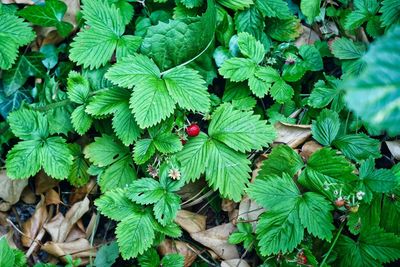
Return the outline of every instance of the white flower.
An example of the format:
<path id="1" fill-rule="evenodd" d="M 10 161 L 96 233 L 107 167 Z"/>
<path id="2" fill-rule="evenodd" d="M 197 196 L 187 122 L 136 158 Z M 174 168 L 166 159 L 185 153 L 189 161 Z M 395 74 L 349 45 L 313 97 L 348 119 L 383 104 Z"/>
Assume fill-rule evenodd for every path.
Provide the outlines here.
<path id="1" fill-rule="evenodd" d="M 362 200 L 365 194 L 365 192 L 361 191 L 360 191 L 356 193 L 356 197 L 358 200 Z"/>
<path id="2" fill-rule="evenodd" d="M 171 178 L 175 180 L 180 180 L 181 176 L 181 174 L 179 170 L 175 168 L 173 168 L 169 170 L 168 175 Z"/>

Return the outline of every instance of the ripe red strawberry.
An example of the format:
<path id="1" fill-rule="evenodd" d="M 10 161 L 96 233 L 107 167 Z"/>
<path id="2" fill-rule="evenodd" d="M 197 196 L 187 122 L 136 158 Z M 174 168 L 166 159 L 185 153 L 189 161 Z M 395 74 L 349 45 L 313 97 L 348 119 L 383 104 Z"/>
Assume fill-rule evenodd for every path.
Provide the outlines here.
<path id="1" fill-rule="evenodd" d="M 343 198 L 340 198 L 336 199 L 334 203 L 336 205 L 334 206 L 341 207 L 345 205 L 345 200 Z"/>
<path id="2" fill-rule="evenodd" d="M 200 131 L 200 127 L 196 124 L 193 124 L 189 125 L 186 129 L 186 133 L 191 137 L 195 137 L 199 135 Z"/>
<path id="3" fill-rule="evenodd" d="M 301 254 L 297 256 L 297 263 L 305 265 L 305 263 L 306 265 L 308 261 L 306 256 L 303 254 Z"/>

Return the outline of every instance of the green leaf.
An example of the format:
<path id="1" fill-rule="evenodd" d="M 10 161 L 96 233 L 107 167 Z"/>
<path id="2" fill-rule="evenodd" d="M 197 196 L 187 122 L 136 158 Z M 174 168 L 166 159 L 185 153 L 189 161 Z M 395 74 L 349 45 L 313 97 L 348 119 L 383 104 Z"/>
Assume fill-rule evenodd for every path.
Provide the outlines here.
<path id="1" fill-rule="evenodd" d="M 28 6 L 18 12 L 18 14 L 34 24 L 46 27 L 56 27 L 59 32 L 61 36 L 66 37 L 72 31 L 73 27 L 70 23 L 62 21 L 63 18 L 67 10 L 67 6 L 64 2 L 57 0 L 46 0 L 44 5 L 36 5 Z"/>
<path id="2" fill-rule="evenodd" d="M 333 224 L 333 217 L 331 212 L 333 208 L 330 202 L 322 196 L 313 192 L 308 192 L 304 194 L 299 202 L 299 216 L 302 224 L 307 230 L 311 234 L 319 239 L 324 240 L 330 241 L 333 237 L 332 232 L 335 228 Z"/>
<path id="3" fill-rule="evenodd" d="M 161 266 L 178 267 L 183 267 L 184 265 L 184 261 L 185 259 L 183 255 L 179 254 L 168 254 L 164 256 L 161 262 Z"/>
<path id="4" fill-rule="evenodd" d="M 15 256 L 13 251 L 8 244 L 6 236 L 2 236 L 4 237 L 0 238 L 0 266 L 14 266 L 15 260 Z"/>
<path id="5" fill-rule="evenodd" d="M 0 15 L 0 69 L 8 69 L 12 66 L 15 61 L 17 57 L 19 47 L 28 44 L 36 37 L 31 27 L 28 26 L 30 25 L 22 20 L 22 19 L 10 14 L 2 13 Z"/>
<path id="6" fill-rule="evenodd" d="M 356 267 L 367 266 L 378 266 L 395 260 L 400 258 L 400 239 L 392 233 L 385 233 L 382 229 L 376 228 L 372 228 L 365 232 L 361 232 L 361 234 L 357 241 L 357 242 L 346 236 L 341 235 L 336 246 L 335 250 L 340 254 L 345 252 L 348 257 L 340 257 L 340 266 L 352 266 Z"/>
<path id="7" fill-rule="evenodd" d="M 256 64 L 253 60 L 244 58 L 233 58 L 225 60 L 223 64 L 219 70 L 219 73 L 225 78 L 227 78 L 235 82 L 243 81 L 250 78 L 255 72 L 256 68 Z"/>
<path id="8" fill-rule="evenodd" d="M 134 160 L 136 164 L 142 164 L 149 160 L 153 155 L 155 152 L 155 147 L 154 143 L 152 139 L 141 139 L 136 142 L 134 149 Z"/>
<path id="9" fill-rule="evenodd" d="M 122 258 L 127 259 L 134 257 L 136 257 L 141 254 L 151 246 L 155 237 L 155 234 L 152 221 L 153 219 L 150 214 L 146 212 L 147 213 L 133 213 L 118 224 L 116 230 L 117 241 Z"/>
<path id="10" fill-rule="evenodd" d="M 85 112 L 85 106 L 81 105 L 80 104 L 71 114 L 71 122 L 75 130 L 78 134 L 83 135 L 88 131 L 91 126 L 93 121 L 92 117 Z"/>
<path id="11" fill-rule="evenodd" d="M 110 267 L 114 264 L 117 259 L 119 255 L 118 244 L 114 241 L 109 244 L 105 244 L 101 246 L 99 250 L 97 251 L 95 260 L 94 261 L 94 266 Z"/>
<path id="12" fill-rule="evenodd" d="M 319 51 L 315 46 L 311 45 L 302 45 L 299 49 L 299 53 L 303 59 L 305 61 L 301 64 L 304 65 L 308 70 L 315 71 L 319 71 L 323 69 L 323 63 L 322 58 Z"/>
<path id="13" fill-rule="evenodd" d="M 142 38 L 138 36 L 128 35 L 123 35 L 118 41 L 116 49 L 116 56 L 117 60 L 120 60 L 125 57 L 129 55 L 134 55 L 140 46 L 142 41 Z M 125 1 L 120 1 L 123 2 Z"/>
<path id="14" fill-rule="evenodd" d="M 263 161 L 262 169 L 258 173 L 257 178 L 261 179 L 268 178 L 271 176 L 281 176 L 285 173 L 292 177 L 302 168 L 304 164 L 302 159 L 299 154 L 290 147 L 286 145 L 278 145 L 272 149 L 271 153 L 268 155 L 268 159 Z M 282 164 L 283 161 L 286 164 Z"/>
<path id="15" fill-rule="evenodd" d="M 92 143 L 85 147 L 84 151 L 85 157 L 89 159 L 94 164 L 100 167 L 102 167 L 110 165 L 130 152 L 126 147 L 121 144 L 116 142 L 111 136 L 107 135 L 103 135 L 102 137 L 95 137 L 95 142 Z"/>
<path id="16" fill-rule="evenodd" d="M 126 195 L 126 190 L 119 188 L 112 190 L 108 191 L 102 194 L 100 198 L 96 199 L 95 204 L 102 215 L 106 216 L 106 217 L 117 221 L 121 221 L 129 217 L 133 213 L 137 213 L 139 209 L 137 205 L 132 202 Z"/>
<path id="17" fill-rule="evenodd" d="M 293 96 L 294 92 L 293 88 L 282 79 L 279 79 L 278 81 L 274 83 L 270 90 L 270 93 L 273 99 L 277 101 L 279 103 L 284 103 L 290 100 L 291 100 L 292 96 Z"/>
<path id="18" fill-rule="evenodd" d="M 206 171 L 206 179 L 211 187 L 215 190 L 218 189 L 222 196 L 229 198 L 235 201 L 240 201 L 244 189 L 249 181 L 249 173 L 251 170 L 249 166 L 250 162 L 245 155 L 234 151 L 225 145 L 217 141 L 210 140 L 207 145 L 207 153 L 208 159 Z"/>
<path id="19" fill-rule="evenodd" d="M 205 85 L 205 82 L 202 78 L 198 73 L 198 72 L 192 69 L 184 67 L 178 67 L 180 68 L 175 68 L 170 71 L 163 76 L 164 81 L 169 93 L 174 100 L 180 107 L 191 111 L 206 112 L 210 109 L 210 96 Z"/>
<path id="20" fill-rule="evenodd" d="M 42 163 L 41 163 L 44 170 L 47 174 L 56 179 L 64 179 L 69 175 L 71 166 L 73 162 L 73 156 L 72 156 L 65 139 L 59 136 L 50 137 L 45 140 L 42 147 L 40 151 L 41 155 L 40 155 Z"/>
<path id="21" fill-rule="evenodd" d="M 22 141 L 13 146 L 13 147 L 8 153 L 6 159 L 6 165 L 7 176 L 13 179 L 25 179 L 36 174 L 40 170 L 41 166 L 41 155 L 40 151 L 41 145 L 40 141 L 36 140 L 29 140 L 25 141 Z"/>
<path id="22" fill-rule="evenodd" d="M 331 107 L 334 111 L 339 112 L 343 108 L 344 104 L 344 94 L 342 90 L 337 87 L 338 80 L 334 79 L 336 80 L 331 80 L 335 83 L 330 82 L 326 84 L 324 81 L 320 80 L 315 84 L 313 89 L 308 100 L 309 105 L 315 108 L 324 108 L 332 102 Z"/>
<path id="23" fill-rule="evenodd" d="M 84 185 L 88 183 L 90 177 L 89 176 L 88 169 L 89 165 L 84 156 L 81 149 L 80 145 L 76 144 L 69 144 L 69 147 L 74 158 L 73 161 L 68 178 L 68 181 L 75 186 L 79 187 Z"/>
<path id="24" fill-rule="evenodd" d="M 99 176 L 98 182 L 103 192 L 117 188 L 124 188 L 135 180 L 137 179 L 137 175 L 133 165 L 133 161 L 130 155 L 126 155 L 120 158 L 115 162 L 104 170 Z"/>
<path id="25" fill-rule="evenodd" d="M 317 120 L 312 122 L 312 128 L 311 126 L 313 138 L 321 144 L 325 146 L 330 146 L 338 135 L 340 127 L 340 122 L 338 114 L 335 111 L 324 109 L 317 118 Z"/>
<path id="26" fill-rule="evenodd" d="M 154 77 L 155 78 L 150 78 L 140 84 L 137 84 L 130 100 L 130 106 L 132 110 L 135 115 L 135 118 L 138 124 L 142 129 L 153 126 L 157 124 L 163 120 L 169 117 L 173 112 L 175 108 L 175 102 L 171 96 L 170 96 L 165 84 L 160 78 Z"/>
<path id="27" fill-rule="evenodd" d="M 165 133 L 157 135 L 154 139 L 154 145 L 159 152 L 164 153 L 174 153 L 180 151 L 182 148 L 182 144 L 180 139 L 178 135 L 171 133 Z"/>
<path id="28" fill-rule="evenodd" d="M 331 48 L 334 55 L 336 57 L 343 60 L 353 59 L 357 59 L 362 57 L 364 53 L 364 51 L 351 40 L 346 38 L 338 38 L 332 42 Z"/>
<path id="29" fill-rule="evenodd" d="M 189 141 L 185 144 L 184 149 L 176 154 L 178 160 L 181 164 L 181 169 L 182 177 L 187 181 L 191 180 L 193 181 L 201 175 L 205 170 L 207 163 L 208 158 L 207 151 L 207 145 L 209 138 L 207 135 L 201 132 L 197 137 L 189 139 Z"/>
<path id="30" fill-rule="evenodd" d="M 386 130 L 391 134 L 395 134 L 400 133 L 400 125 L 392 122 L 400 120 L 399 106 L 396 104 L 400 96 L 399 89 L 400 75 L 397 69 L 396 65 L 400 58 L 400 27 L 395 27 L 394 29 L 371 45 L 369 50 L 363 58 L 367 63 L 367 67 L 357 79 L 351 79 L 344 83 L 342 88 L 347 90 L 346 98 L 349 108 L 355 112 L 363 120 L 373 127 L 382 130 Z"/>
<path id="31" fill-rule="evenodd" d="M 320 10 L 321 0 L 301 0 L 300 8 L 302 12 L 307 18 L 308 23 L 310 23 L 314 22 L 315 18 L 320 14 Z"/>
<path id="32" fill-rule="evenodd" d="M 157 24 L 148 28 L 141 47 L 141 52 L 154 60 L 161 70 L 166 70 L 192 60 L 203 52 L 209 45 L 213 39 L 216 25 L 216 10 L 214 2 L 213 0 L 207 0 L 207 11 L 201 16 L 186 19 L 176 20 L 169 20 L 167 24 L 161 21 Z"/>
<path id="33" fill-rule="evenodd" d="M 166 225 L 172 222 L 175 218 L 179 209 L 180 209 L 180 199 L 178 195 L 173 193 L 169 193 L 167 192 L 162 196 L 154 206 L 153 210 L 154 212 L 155 217 L 161 225 L 165 226 Z"/>
<path id="34" fill-rule="evenodd" d="M 261 13 L 255 6 L 251 6 L 251 7 L 242 11 L 240 11 L 236 12 L 234 21 L 237 32 L 247 32 L 253 35 L 257 38 L 259 38 L 262 36 L 264 27 L 265 26 L 264 19 Z"/>
<path id="35" fill-rule="evenodd" d="M 141 131 L 129 107 L 128 103 L 124 104 L 126 105 L 121 105 L 116 111 L 113 118 L 112 122 L 112 126 L 117 137 L 121 140 L 123 144 L 127 146 L 133 144 L 137 140 L 141 133 Z"/>
<path id="36" fill-rule="evenodd" d="M 203 0 L 179 0 L 179 2 L 186 6 L 186 7 L 190 9 L 193 8 L 197 7 L 201 7 L 203 3 Z"/>
<path id="37" fill-rule="evenodd" d="M 155 248 L 151 248 L 147 250 L 143 253 L 144 254 L 138 256 L 138 261 L 141 267 L 159 267 L 160 265 L 160 259 L 156 249 Z"/>
<path id="38" fill-rule="evenodd" d="M 248 81 L 248 85 L 253 94 L 260 98 L 264 97 L 264 95 L 268 94 L 269 91 L 272 85 L 271 83 L 268 83 L 254 75 L 250 77 Z"/>
<path id="39" fill-rule="evenodd" d="M 222 5 L 233 10 L 242 10 L 248 8 L 254 3 L 253 0 L 218 0 L 217 2 Z"/>
<path id="40" fill-rule="evenodd" d="M 127 193 L 128 198 L 137 203 L 144 205 L 153 204 L 159 201 L 163 197 L 164 193 L 164 189 L 159 182 L 151 178 L 142 178 L 137 180 L 128 188 Z"/>
<path id="41" fill-rule="evenodd" d="M 260 10 L 263 15 L 269 17 L 275 17 L 281 19 L 285 19 L 290 17 L 291 15 L 288 5 L 285 0 L 256 0 L 256 4 L 255 2 L 256 7 Z"/>
<path id="42" fill-rule="evenodd" d="M 36 139 L 37 140 L 47 137 L 49 133 L 48 126 L 48 121 L 46 117 L 42 113 L 25 108 L 21 108 L 13 112 L 11 112 L 7 118 L 11 129 L 14 135 L 24 140 Z"/>
<path id="43" fill-rule="evenodd" d="M 264 66 L 262 67 L 258 67 L 255 73 L 255 76 L 266 82 L 271 84 L 280 80 L 280 76 L 279 72 L 275 69 L 269 66 Z"/>
<path id="44" fill-rule="evenodd" d="M 399 17 L 400 19 L 400 4 L 398 1 L 394 0 L 386 0 L 382 1 L 382 6 L 380 10 L 382 14 L 381 19 L 383 25 L 388 27 L 394 24 L 396 24 L 400 22 Z"/>
<path id="45" fill-rule="evenodd" d="M 251 59 L 255 61 L 254 62 L 258 64 L 263 60 L 265 52 L 265 49 L 262 43 L 258 41 L 255 37 L 249 34 L 249 33 L 244 32 L 238 34 L 238 45 L 240 50 L 242 54 Z"/>
<path id="46" fill-rule="evenodd" d="M 115 87 L 100 91 L 90 98 L 90 102 L 87 105 L 85 111 L 89 114 L 96 116 L 108 115 L 118 111 L 124 108 L 130 95 L 130 93 L 128 90 Z"/>
<path id="47" fill-rule="evenodd" d="M 251 114 L 253 112 L 246 112 L 235 110 L 229 103 L 221 106 L 213 113 L 211 122 L 208 131 L 211 138 L 221 141 L 234 150 L 241 152 L 247 152 L 253 149 L 259 150 L 271 143 L 272 143 L 276 136 L 275 130 L 271 125 L 267 125 L 265 121 L 260 121 L 260 116 Z"/>
<path id="48" fill-rule="evenodd" d="M 281 42 L 290 41 L 296 39 L 301 34 L 302 30 L 300 22 L 295 16 L 293 16 L 287 19 L 280 19 L 274 18 L 268 19 L 266 23 L 267 23 L 268 27 L 265 28 L 267 34 L 272 38 L 278 41 L 283 41 Z"/>
<path id="49" fill-rule="evenodd" d="M 67 94 L 70 100 L 78 104 L 84 104 L 86 103 L 89 96 L 90 90 L 89 82 L 80 74 L 74 71 L 71 71 L 68 76 L 67 85 L 68 85 L 67 90 L 68 88 Z"/>
<path id="50" fill-rule="evenodd" d="M 381 157 L 380 150 L 380 144 L 379 140 L 373 139 L 366 135 L 362 133 L 358 134 L 351 134 L 342 136 L 336 139 L 333 143 L 333 145 L 340 149 L 345 156 L 356 161 L 364 160 L 370 157 L 377 158 Z"/>

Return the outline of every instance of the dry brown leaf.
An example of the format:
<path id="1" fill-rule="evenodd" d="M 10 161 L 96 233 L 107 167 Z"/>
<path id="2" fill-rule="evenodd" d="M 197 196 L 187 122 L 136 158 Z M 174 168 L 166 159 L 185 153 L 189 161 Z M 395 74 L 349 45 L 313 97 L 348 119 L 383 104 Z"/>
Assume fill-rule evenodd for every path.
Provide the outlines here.
<path id="1" fill-rule="evenodd" d="M 385 142 L 388 147 L 389 150 L 393 157 L 397 160 L 399 160 L 400 158 L 400 141 L 396 140 L 397 141 L 387 141 Z"/>
<path id="2" fill-rule="evenodd" d="M 206 228 L 206 216 L 200 215 L 189 211 L 183 210 L 179 210 L 175 219 L 175 222 L 179 225 L 186 231 L 190 234 L 200 232 L 205 230 Z"/>
<path id="3" fill-rule="evenodd" d="M 320 144 L 315 141 L 311 140 L 311 141 L 306 142 L 302 147 L 300 154 L 302 158 L 306 161 L 307 161 L 310 156 L 316 151 L 322 148 L 323 148 Z"/>
<path id="4" fill-rule="evenodd" d="M 27 188 L 26 186 L 22 192 L 21 197 L 21 199 L 22 201 L 27 204 L 33 204 L 37 202 L 37 198 L 33 191 L 32 190 L 28 185 Z"/>
<path id="5" fill-rule="evenodd" d="M 54 189 L 50 189 L 46 192 L 45 197 L 46 201 L 46 205 L 50 205 L 52 204 L 57 205 L 61 203 L 60 197 L 58 193 Z"/>
<path id="6" fill-rule="evenodd" d="M 226 212 L 230 212 L 234 210 L 236 206 L 237 203 L 236 203 L 231 200 L 227 199 L 223 199 L 221 205 L 221 209 Z"/>
<path id="7" fill-rule="evenodd" d="M 255 229 L 258 217 L 266 210 L 260 206 L 255 202 L 252 200 L 247 196 L 244 196 L 239 206 L 238 219 L 239 220 L 243 220 L 252 224 L 253 228 L 254 229 Z"/>
<path id="8" fill-rule="evenodd" d="M 41 170 L 35 178 L 35 191 L 36 195 L 38 195 L 42 194 L 58 185 L 59 181 L 56 180 L 51 178 L 51 177 L 46 174 L 45 174 L 43 170 Z"/>
<path id="9" fill-rule="evenodd" d="M 250 267 L 250 266 L 245 260 L 241 259 L 233 259 L 229 260 L 223 261 L 221 263 L 221 267 Z"/>
<path id="10" fill-rule="evenodd" d="M 301 35 L 296 39 L 295 44 L 298 47 L 308 44 L 314 44 L 316 40 L 317 41 L 321 39 L 320 38 L 318 34 L 313 30 L 310 28 L 303 25 L 302 24 L 303 31 Z"/>
<path id="11" fill-rule="evenodd" d="M 1 0 L 1 3 L 4 4 L 21 4 L 34 5 L 35 3 L 34 1 L 30 0 Z"/>
<path id="12" fill-rule="evenodd" d="M 76 225 L 74 225 L 70 231 L 65 241 L 65 242 L 69 242 L 74 241 L 81 238 L 85 238 L 86 240 L 86 233 L 81 228 Z"/>
<path id="13" fill-rule="evenodd" d="M 75 29 L 77 26 L 76 16 L 77 14 L 80 10 L 80 1 L 78 0 L 62 0 L 67 6 L 67 10 L 64 16 L 63 20 L 72 24 Z"/>
<path id="14" fill-rule="evenodd" d="M 57 243 L 65 241 L 72 228 L 78 221 L 89 209 L 89 199 L 85 198 L 84 200 L 76 203 L 70 208 L 64 217 L 61 213 L 57 214 L 50 222 L 46 223 L 44 227 L 51 236 L 52 237 L 52 241 Z"/>
<path id="15" fill-rule="evenodd" d="M 231 259 L 239 258 L 239 255 L 236 246 L 228 243 L 228 238 L 231 233 L 235 231 L 235 227 L 231 222 L 226 224 L 220 225 L 201 232 L 191 234 L 191 237 L 196 241 L 209 248 L 215 252 L 219 257 L 226 260 Z"/>
<path id="16" fill-rule="evenodd" d="M 182 187 L 178 192 L 179 195 L 184 202 L 189 200 L 193 200 L 200 196 L 202 191 L 205 187 L 206 183 L 204 179 L 199 179 L 194 182 L 191 182 Z"/>
<path id="17" fill-rule="evenodd" d="M 292 148 L 295 148 L 304 143 L 307 139 L 311 137 L 311 125 L 302 125 L 288 124 L 279 122 L 275 124 L 275 128 L 277 132 L 278 137 L 275 139 L 274 143 L 283 144 L 281 143 L 286 144 Z"/>
<path id="18" fill-rule="evenodd" d="M 169 254 L 177 253 L 182 255 L 183 257 L 184 255 L 184 267 L 188 267 L 192 265 L 192 264 L 195 260 L 197 256 L 196 252 L 189 248 L 189 244 L 185 242 L 174 240 L 169 239 L 165 239 L 159 246 L 158 249 L 159 253 L 163 256 Z"/>
<path id="19" fill-rule="evenodd" d="M 237 209 L 235 209 L 229 212 L 228 213 L 229 221 L 233 223 L 235 226 L 237 223 L 238 216 L 239 214 L 239 210 Z"/>
<path id="20" fill-rule="evenodd" d="M 88 183 L 81 187 L 77 188 L 75 188 L 70 196 L 69 201 L 72 205 L 73 204 L 83 199 L 90 193 L 96 193 L 97 189 L 97 184 L 95 179 L 91 179 Z"/>
<path id="21" fill-rule="evenodd" d="M 78 258 L 82 258 L 82 265 L 86 264 L 89 257 L 95 257 L 96 253 L 95 249 L 91 247 L 89 241 L 82 238 L 71 242 L 67 242 L 59 243 L 50 241 L 45 243 L 41 248 L 41 249 L 54 256 L 63 259 L 63 257 L 67 255 L 71 255 L 74 259 Z"/>
<path id="22" fill-rule="evenodd" d="M 0 173 L 0 197 L 3 201 L 0 205 L 0 211 L 8 211 L 11 207 L 11 206 L 19 201 L 22 192 L 28 183 L 28 179 L 25 179 L 13 180 L 9 178 L 8 177 L 5 170 L 1 170 Z"/>
<path id="23" fill-rule="evenodd" d="M 41 196 L 41 200 L 37 205 L 34 213 L 32 217 L 31 217 L 26 221 L 22 224 L 22 230 L 25 235 L 21 236 L 21 241 L 24 247 L 29 247 L 31 246 L 33 241 L 32 239 L 36 239 L 36 237 L 44 225 L 48 217 L 48 213 L 47 208 L 45 204 L 45 198 L 42 194 Z"/>

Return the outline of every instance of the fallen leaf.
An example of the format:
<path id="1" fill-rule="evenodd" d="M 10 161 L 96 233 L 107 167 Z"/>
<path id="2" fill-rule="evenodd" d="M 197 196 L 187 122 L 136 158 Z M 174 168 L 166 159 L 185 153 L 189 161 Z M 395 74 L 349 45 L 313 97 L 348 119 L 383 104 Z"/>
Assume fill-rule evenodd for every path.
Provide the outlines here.
<path id="1" fill-rule="evenodd" d="M 237 209 L 235 209 L 229 212 L 228 213 L 229 221 L 233 223 L 235 226 L 237 223 L 238 216 L 239 214 L 239 210 Z"/>
<path id="2" fill-rule="evenodd" d="M 41 248 L 44 251 L 56 257 L 58 257 L 65 261 L 63 257 L 67 255 L 71 255 L 73 259 L 81 258 L 82 260 L 81 265 L 85 265 L 88 261 L 89 257 L 95 257 L 96 253 L 95 248 L 91 247 L 89 241 L 82 238 L 71 242 L 65 242 L 59 243 L 51 241 L 46 242 Z"/>
<path id="3" fill-rule="evenodd" d="M 221 209 L 226 212 L 230 212 L 234 210 L 236 206 L 236 203 L 231 200 L 227 199 L 223 199 L 221 205 Z"/>
<path id="4" fill-rule="evenodd" d="M 308 44 L 314 44 L 316 40 L 317 41 L 321 39 L 320 38 L 318 34 L 313 30 L 310 28 L 306 26 L 302 25 L 303 31 L 301 35 L 295 40 L 295 46 L 298 47 Z"/>
<path id="5" fill-rule="evenodd" d="M 8 177 L 5 170 L 1 170 L 0 173 L 0 197 L 3 201 L 0 205 L 0 211 L 8 211 L 11 207 L 11 206 L 19 201 L 22 192 L 28 183 L 28 179 L 25 179 L 13 180 L 9 178 Z"/>
<path id="6" fill-rule="evenodd" d="M 35 178 L 35 191 L 36 195 L 38 195 L 42 194 L 58 185 L 59 181 L 56 180 L 51 178 L 51 177 L 44 173 L 45 172 L 41 170 Z"/>
<path id="7" fill-rule="evenodd" d="M 86 237 L 86 233 L 81 228 L 76 225 L 74 225 L 70 231 L 65 241 L 65 242 L 69 242 L 74 241 L 78 239 L 83 238 L 87 239 Z"/>
<path id="8" fill-rule="evenodd" d="M 221 267 L 250 267 L 250 266 L 245 260 L 241 259 L 233 259 L 229 260 L 223 261 L 221 263 Z"/>
<path id="9" fill-rule="evenodd" d="M 76 203 L 70 208 L 64 217 L 61 213 L 57 214 L 52 220 L 45 224 L 44 228 L 45 228 L 47 232 L 51 235 L 52 241 L 57 243 L 60 242 L 64 242 L 73 227 L 78 221 L 89 209 L 89 199 L 85 198 L 84 200 Z"/>
<path id="10" fill-rule="evenodd" d="M 322 148 L 323 148 L 320 144 L 315 141 L 312 140 L 307 142 L 302 146 L 300 154 L 302 158 L 306 161 L 307 161 L 310 156 L 316 151 Z"/>
<path id="11" fill-rule="evenodd" d="M 199 179 L 194 182 L 191 182 L 182 187 L 178 192 L 179 195 L 184 202 L 189 200 L 193 200 L 197 198 L 197 197 L 201 195 L 201 193 L 205 187 L 206 183 L 204 179 Z"/>
<path id="12" fill-rule="evenodd" d="M 208 230 L 196 233 L 192 233 L 191 236 L 194 240 L 209 248 L 215 252 L 219 257 L 226 260 L 231 259 L 239 258 L 239 255 L 236 246 L 228 243 L 228 237 L 236 228 L 232 223 L 223 224 L 209 229 Z"/>
<path id="13" fill-rule="evenodd" d="M 70 23 L 73 25 L 74 29 L 77 27 L 77 23 L 76 16 L 77 14 L 80 10 L 80 1 L 78 0 L 62 0 L 67 6 L 67 10 L 64 16 L 63 21 L 65 21 Z"/>
<path id="14" fill-rule="evenodd" d="M 206 227 L 206 216 L 201 215 L 185 210 L 179 210 L 175 219 L 175 222 L 179 225 L 186 231 L 190 234 L 193 233 L 202 232 L 200 231 L 205 231 Z"/>
<path id="15" fill-rule="evenodd" d="M 57 205 L 61 203 L 60 197 L 58 193 L 53 189 L 49 189 L 46 193 L 45 195 L 46 205 L 50 205 L 52 204 Z"/>
<path id="16" fill-rule="evenodd" d="M 185 242 L 176 240 L 166 239 L 159 245 L 158 249 L 159 253 L 163 256 L 169 254 L 178 253 L 184 256 L 184 267 L 188 267 L 192 265 L 192 264 L 195 260 L 197 256 L 197 255 L 193 250 L 189 248 L 189 244 Z"/>
<path id="17" fill-rule="evenodd" d="M 21 199 L 22 201 L 27 204 L 35 204 L 37 202 L 37 198 L 33 191 L 32 190 L 28 185 L 27 188 L 26 186 L 22 192 L 21 197 Z"/>
<path id="18" fill-rule="evenodd" d="M 83 186 L 78 188 L 74 188 L 69 198 L 69 202 L 72 204 L 76 203 L 76 202 L 80 201 L 85 198 L 88 194 L 97 192 L 97 184 L 95 179 L 91 179 L 88 183 Z"/>
<path id="19" fill-rule="evenodd" d="M 301 125 L 289 124 L 279 122 L 275 124 L 275 128 L 277 132 L 278 137 L 275 139 L 274 143 L 279 144 L 286 144 L 292 148 L 295 148 L 304 143 L 307 139 L 311 137 L 311 125 Z"/>
<path id="20" fill-rule="evenodd" d="M 385 142 L 390 152 L 395 159 L 398 160 L 400 159 L 400 141 L 396 140 L 397 141 L 387 141 Z"/>
<path id="21" fill-rule="evenodd" d="M 254 229 L 256 228 L 257 220 L 260 215 L 265 211 L 265 209 L 258 205 L 255 201 L 251 200 L 248 196 L 245 196 L 240 203 L 239 207 L 238 216 L 238 220 L 242 220 L 251 223 Z"/>
<path id="22" fill-rule="evenodd" d="M 36 239 L 36 237 L 48 218 L 48 213 L 47 208 L 45 202 L 45 198 L 42 194 L 40 202 L 37 205 L 34 214 L 26 221 L 22 224 L 22 230 L 24 234 L 21 237 L 22 246 L 29 247 L 33 244 L 33 239 Z"/>

